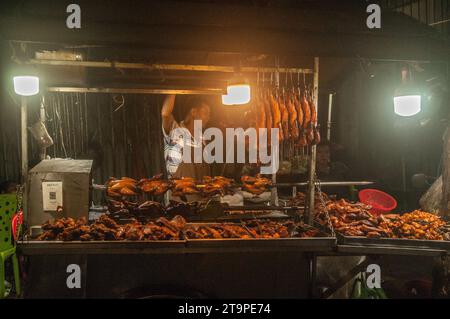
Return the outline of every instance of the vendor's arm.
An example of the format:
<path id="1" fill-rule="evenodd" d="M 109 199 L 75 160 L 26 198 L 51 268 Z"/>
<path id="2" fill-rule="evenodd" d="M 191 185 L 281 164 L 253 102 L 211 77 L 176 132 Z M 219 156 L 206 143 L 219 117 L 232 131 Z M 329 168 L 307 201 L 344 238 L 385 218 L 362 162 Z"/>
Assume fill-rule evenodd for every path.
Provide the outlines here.
<path id="1" fill-rule="evenodd" d="M 169 94 L 171 95 L 167 95 L 164 101 L 161 112 L 162 121 L 162 125 L 164 130 L 167 134 L 169 133 L 172 127 L 174 119 L 173 115 L 173 111 L 175 100 L 175 95 L 173 94 Z"/>

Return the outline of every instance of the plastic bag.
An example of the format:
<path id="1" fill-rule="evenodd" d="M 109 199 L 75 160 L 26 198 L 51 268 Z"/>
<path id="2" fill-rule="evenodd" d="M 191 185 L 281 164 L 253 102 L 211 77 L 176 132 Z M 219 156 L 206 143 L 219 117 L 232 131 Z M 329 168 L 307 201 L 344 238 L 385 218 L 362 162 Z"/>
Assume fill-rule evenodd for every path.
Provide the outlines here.
<path id="1" fill-rule="evenodd" d="M 39 121 L 32 125 L 29 129 L 35 139 L 40 147 L 45 148 L 47 148 L 54 144 L 53 140 L 48 133 L 46 127 L 43 123 Z"/>

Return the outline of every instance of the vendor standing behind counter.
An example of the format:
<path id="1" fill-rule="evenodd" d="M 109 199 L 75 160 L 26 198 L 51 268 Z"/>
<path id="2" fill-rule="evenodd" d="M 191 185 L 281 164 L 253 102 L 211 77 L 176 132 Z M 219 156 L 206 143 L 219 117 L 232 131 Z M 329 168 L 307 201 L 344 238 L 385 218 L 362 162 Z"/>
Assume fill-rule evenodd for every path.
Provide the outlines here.
<path id="1" fill-rule="evenodd" d="M 205 176 L 211 176 L 211 168 L 209 164 L 203 163 L 194 163 L 193 157 L 194 155 L 194 148 L 203 146 L 203 140 L 194 140 L 194 120 L 201 120 L 204 129 L 210 118 L 210 107 L 208 103 L 200 97 L 190 97 L 188 101 L 189 110 L 186 114 L 185 118 L 179 124 L 175 119 L 173 115 L 173 111 L 175 103 L 175 95 L 167 95 L 164 101 L 161 112 L 162 120 L 162 128 L 164 139 L 164 155 L 168 176 L 173 178 L 190 177 L 200 180 Z M 186 163 L 182 161 L 183 151 L 187 147 L 191 147 L 191 163 Z M 178 134 L 176 128 L 185 128 L 190 132 L 184 138 Z"/>

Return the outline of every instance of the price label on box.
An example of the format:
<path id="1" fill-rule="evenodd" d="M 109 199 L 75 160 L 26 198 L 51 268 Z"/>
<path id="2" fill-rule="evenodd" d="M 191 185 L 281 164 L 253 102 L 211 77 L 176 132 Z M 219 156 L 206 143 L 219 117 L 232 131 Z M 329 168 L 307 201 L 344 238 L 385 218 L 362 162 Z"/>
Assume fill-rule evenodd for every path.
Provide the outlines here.
<path id="1" fill-rule="evenodd" d="M 43 204 L 43 211 L 56 211 L 59 206 L 62 207 L 63 205 L 63 196 L 62 181 L 54 181 L 50 182 L 42 182 Z"/>

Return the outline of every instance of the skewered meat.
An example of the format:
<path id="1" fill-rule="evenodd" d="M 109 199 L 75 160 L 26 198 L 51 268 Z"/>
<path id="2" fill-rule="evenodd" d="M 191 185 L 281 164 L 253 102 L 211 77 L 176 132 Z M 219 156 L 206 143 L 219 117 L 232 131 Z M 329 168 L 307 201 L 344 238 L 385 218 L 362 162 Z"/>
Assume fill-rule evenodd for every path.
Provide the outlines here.
<path id="1" fill-rule="evenodd" d="M 267 191 L 268 187 L 272 185 L 272 184 L 271 180 L 261 176 L 259 173 L 256 177 L 253 177 L 245 175 L 241 177 L 242 186 L 243 190 L 247 191 L 253 194 L 259 195 L 266 191 Z"/>
<path id="2" fill-rule="evenodd" d="M 137 181 L 131 178 L 127 177 L 123 177 L 120 179 L 110 178 L 108 182 L 107 183 L 107 195 L 111 197 L 132 196 L 138 195 Z"/>
<path id="3" fill-rule="evenodd" d="M 179 196 L 177 195 L 195 194 L 199 192 L 199 191 L 196 186 L 196 183 L 194 179 L 189 177 L 183 177 L 180 179 L 176 179 L 172 180 L 174 186 L 173 187 L 173 194 Z"/>
<path id="4" fill-rule="evenodd" d="M 170 183 L 167 181 L 163 180 L 163 176 L 164 175 L 160 174 L 155 176 L 150 179 L 141 179 L 138 184 L 137 184 L 142 191 L 150 195 L 161 195 L 165 193 L 170 187 Z"/>
<path id="5" fill-rule="evenodd" d="M 197 184 L 196 187 L 201 190 L 201 192 L 205 195 L 211 196 L 216 194 L 220 194 L 223 195 L 232 191 L 230 189 L 233 184 L 233 180 L 222 176 L 211 177 L 209 176 L 205 176 L 201 184 Z"/>

